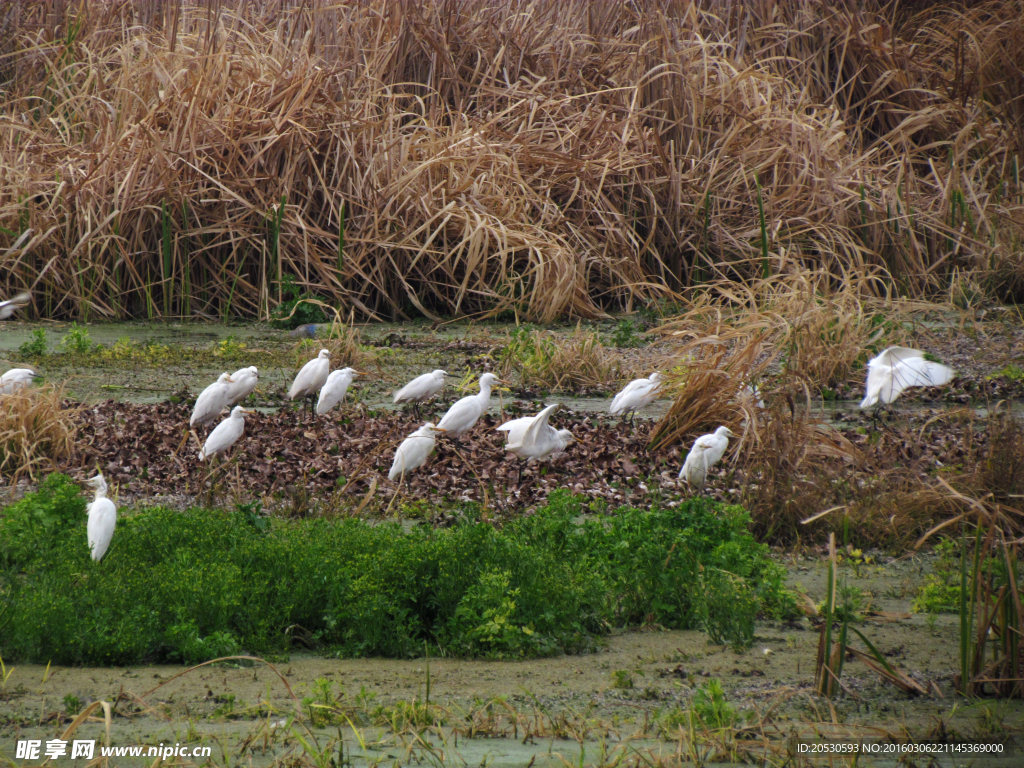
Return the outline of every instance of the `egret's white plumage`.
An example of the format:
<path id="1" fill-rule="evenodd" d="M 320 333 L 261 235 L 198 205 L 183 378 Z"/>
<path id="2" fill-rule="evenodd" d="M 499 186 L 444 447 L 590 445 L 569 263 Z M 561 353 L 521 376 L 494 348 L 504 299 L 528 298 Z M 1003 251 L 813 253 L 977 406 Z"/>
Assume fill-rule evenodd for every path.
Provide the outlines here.
<path id="1" fill-rule="evenodd" d="M 229 375 L 232 382 L 229 389 L 229 393 L 227 405 L 233 405 L 243 400 L 254 391 L 258 381 L 258 370 L 256 366 L 248 366 L 250 367 L 240 369 Z"/>
<path id="2" fill-rule="evenodd" d="M 407 437 L 396 450 L 393 462 L 388 476 L 390 480 L 394 480 L 423 466 L 434 449 L 436 442 L 436 433 L 443 430 L 432 423 L 427 422 Z"/>
<path id="3" fill-rule="evenodd" d="M 710 469 L 720 461 L 728 447 L 729 437 L 736 437 L 728 427 L 720 426 L 712 433 L 703 435 L 697 438 L 682 467 L 679 474 L 679 479 L 686 479 L 691 476 L 691 471 L 699 474 L 700 470 L 699 464 L 703 462 L 703 472 L 705 476 Z"/>
<path id="4" fill-rule="evenodd" d="M 679 478 L 686 482 L 692 490 L 701 490 L 705 484 L 708 470 L 708 466 L 705 446 L 697 442 L 690 451 L 679 474 Z"/>
<path id="5" fill-rule="evenodd" d="M 556 430 L 548 424 L 550 417 L 561 405 L 552 403 L 535 416 L 516 419 L 505 423 L 495 429 L 507 432 L 506 450 L 528 461 L 542 461 L 560 455 L 575 438 L 568 429 Z"/>
<path id="6" fill-rule="evenodd" d="M 87 525 L 87 539 L 93 560 L 98 561 L 104 556 L 111 542 L 116 523 L 117 510 L 115 505 L 106 495 L 108 487 L 102 472 L 85 482 L 96 490 L 94 499 L 87 507 L 88 518 Z"/>
<path id="7" fill-rule="evenodd" d="M 244 414 L 254 412 L 239 406 L 235 406 L 228 417 L 221 422 L 210 434 L 198 456 L 200 462 L 226 452 L 243 434 L 245 425 Z"/>
<path id="8" fill-rule="evenodd" d="M 325 414 L 343 399 L 352 382 L 355 375 L 364 375 L 352 368 L 346 368 L 334 371 L 330 373 L 326 382 L 321 389 L 316 409 L 318 415 Z"/>
<path id="9" fill-rule="evenodd" d="M 649 378 L 631 381 L 627 386 L 616 395 L 611 404 L 609 411 L 612 415 L 620 415 L 624 417 L 647 405 L 655 400 L 658 395 L 663 376 L 658 372 L 653 372 Z"/>
<path id="10" fill-rule="evenodd" d="M 33 380 L 37 374 L 30 369 L 18 368 L 7 370 L 3 375 L 0 375 L 0 394 L 13 394 L 23 387 L 27 387 Z"/>
<path id="11" fill-rule="evenodd" d="M 203 426 L 216 420 L 228 405 L 233 381 L 231 377 L 225 372 L 218 377 L 217 381 L 205 388 L 196 401 L 190 420 L 190 426 Z"/>
<path id="12" fill-rule="evenodd" d="M 452 405 L 438 424 L 438 428 L 446 432 L 453 437 L 460 437 L 469 431 L 487 409 L 492 388 L 495 383 L 503 383 L 498 377 L 491 373 L 484 373 L 479 380 L 480 391 L 477 395 L 473 395 L 462 398 Z"/>
<path id="13" fill-rule="evenodd" d="M 7 300 L 0 302 L 0 320 L 4 320 L 8 319 L 18 310 L 28 305 L 31 299 L 31 295 L 27 292 L 23 292 Z"/>
<path id="14" fill-rule="evenodd" d="M 861 409 L 867 408 L 877 403 L 890 404 L 907 388 L 922 386 L 939 386 L 949 383 L 956 375 L 954 369 L 941 364 L 925 360 L 923 352 L 910 348 L 890 347 L 868 362 L 868 373 L 865 397 L 860 404 Z"/>
<path id="15" fill-rule="evenodd" d="M 324 385 L 328 378 L 330 370 L 330 351 L 326 349 L 321 349 L 316 358 L 307 362 L 300 370 L 296 376 L 288 392 L 288 398 L 292 400 L 309 397 L 317 393 Z"/>
<path id="16" fill-rule="evenodd" d="M 751 383 L 746 385 L 741 391 L 741 397 L 748 398 L 760 409 L 765 409 L 766 405 L 757 386 Z"/>
<path id="17" fill-rule="evenodd" d="M 397 404 L 405 402 L 419 403 L 426 400 L 442 391 L 445 385 L 446 372 L 439 369 L 415 378 L 395 393 L 393 402 Z"/>

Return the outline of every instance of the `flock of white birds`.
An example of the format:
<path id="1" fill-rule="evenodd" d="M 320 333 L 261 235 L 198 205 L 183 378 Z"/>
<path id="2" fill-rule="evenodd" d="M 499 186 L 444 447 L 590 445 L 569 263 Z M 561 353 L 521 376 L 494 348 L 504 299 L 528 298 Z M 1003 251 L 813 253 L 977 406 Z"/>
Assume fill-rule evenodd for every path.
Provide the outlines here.
<path id="1" fill-rule="evenodd" d="M 238 404 L 254 391 L 258 382 L 258 369 L 253 365 L 229 374 L 223 373 L 197 397 L 190 420 L 190 428 L 212 425 L 229 408 L 229 415 L 212 429 L 198 455 L 201 462 L 225 454 L 244 432 L 246 414 L 254 413 Z M 493 386 L 506 383 L 490 372 L 479 378 L 479 393 L 458 399 L 436 425 L 428 421 L 406 437 L 396 449 L 388 477 L 401 483 L 406 475 L 424 466 L 435 449 L 437 434 L 458 438 L 469 432 L 488 408 Z M 907 388 L 948 384 L 956 375 L 952 368 L 926 359 L 923 352 L 910 348 L 891 346 L 869 361 L 865 396 L 859 406 L 863 409 L 892 402 Z M 506 434 L 505 450 L 528 463 L 546 461 L 560 456 L 576 438 L 569 429 L 554 429 L 549 421 L 561 405 L 552 403 L 535 415 L 505 421 L 495 429 Z M 316 398 L 315 414 L 323 416 L 343 400 L 356 375 L 367 375 L 349 367 L 330 371 L 330 350 L 323 349 L 300 369 L 288 391 L 288 399 L 310 404 Z M 696 438 L 677 477 L 695 491 L 703 488 L 710 470 L 722 459 L 735 432 L 722 425 L 713 432 Z M 86 482 L 95 489 L 95 500 L 88 505 L 87 538 L 93 559 L 99 561 L 108 549 L 116 522 L 116 506 L 107 496 L 107 484 L 101 472 Z M 657 371 L 648 377 L 632 381 L 613 398 L 608 412 L 631 422 L 637 412 L 659 397 L 664 376 Z M 419 405 L 444 391 L 446 371 L 436 370 L 416 377 L 394 394 L 394 404 L 409 403 L 419 417 Z M 28 385 L 38 376 L 34 370 L 16 367 L 0 375 L 0 395 L 11 394 Z M 28 303 L 28 293 L 0 303 L 0 319 L 8 319 L 14 311 Z M 749 384 L 745 389 L 763 409 L 758 389 Z"/>

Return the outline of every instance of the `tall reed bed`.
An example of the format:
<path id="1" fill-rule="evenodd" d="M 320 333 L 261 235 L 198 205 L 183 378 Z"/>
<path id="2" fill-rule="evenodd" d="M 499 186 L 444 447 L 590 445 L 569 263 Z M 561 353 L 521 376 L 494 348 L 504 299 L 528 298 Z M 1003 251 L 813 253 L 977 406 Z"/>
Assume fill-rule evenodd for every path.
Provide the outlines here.
<path id="1" fill-rule="evenodd" d="M 972 6 L 800 1 L 587 3 L 552 0 L 385 2 L 191 0 L 187 2 L 45 0 L 8 4 L 0 20 L 0 292 L 34 288 L 36 313 L 48 316 L 266 316 L 279 300 L 284 277 L 363 317 L 516 312 L 537 321 L 633 307 L 711 278 L 744 281 L 819 266 L 835 274 L 882 274 L 885 289 L 916 297 L 942 291 L 956 270 L 979 273 L 1000 296 L 1024 296 L 1024 190 L 1019 175 L 1024 152 L 1024 0 L 997 0 Z"/>

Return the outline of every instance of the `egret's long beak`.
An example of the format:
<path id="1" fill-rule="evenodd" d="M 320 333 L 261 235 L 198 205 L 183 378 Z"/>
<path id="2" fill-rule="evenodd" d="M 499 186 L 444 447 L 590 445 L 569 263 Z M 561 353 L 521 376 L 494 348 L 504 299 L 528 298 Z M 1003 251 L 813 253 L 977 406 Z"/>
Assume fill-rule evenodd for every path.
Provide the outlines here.
<path id="1" fill-rule="evenodd" d="M 233 379 L 230 376 L 225 379 L 225 383 L 235 383 Z"/>
<path id="2" fill-rule="evenodd" d="M 243 413 L 252 414 L 256 413 L 256 411 L 251 409 L 243 409 Z"/>
<path id="3" fill-rule="evenodd" d="M 365 372 L 359 371 L 354 371 L 355 375 L 365 376 L 372 375 L 370 374 Z"/>
<path id="4" fill-rule="evenodd" d="M 447 432 L 448 430 L 443 428 L 433 427 L 432 430 L 438 432 Z"/>

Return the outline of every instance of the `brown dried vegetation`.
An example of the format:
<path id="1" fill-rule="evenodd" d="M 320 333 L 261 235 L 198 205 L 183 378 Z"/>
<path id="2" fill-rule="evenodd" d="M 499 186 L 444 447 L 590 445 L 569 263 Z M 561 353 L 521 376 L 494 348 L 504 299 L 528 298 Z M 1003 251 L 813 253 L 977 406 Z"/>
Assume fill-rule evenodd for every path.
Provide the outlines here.
<path id="1" fill-rule="evenodd" d="M 6 4 L 0 65 L 0 293 L 34 288 L 36 314 L 47 316 L 265 316 L 281 297 L 282 274 L 364 317 L 419 312 L 430 315 L 515 311 L 537 320 L 634 306 L 718 276 L 742 281 L 812 265 L 836 275 L 881 276 L 879 283 L 911 296 L 942 295 L 955 269 L 978 274 L 999 296 L 1021 296 L 1024 189 L 1021 184 L 1024 5 L 1018 0 L 952 5 L 757 0 L 746 3 L 568 3 L 555 0 L 330 3 L 325 0 L 43 2 Z"/>
<path id="2" fill-rule="evenodd" d="M 76 455 L 77 408 L 64 401 L 63 387 L 50 384 L 24 387 L 12 394 L 0 395 L 0 478 L 13 483 L 24 477 L 37 478 L 42 474 L 74 459 Z"/>

